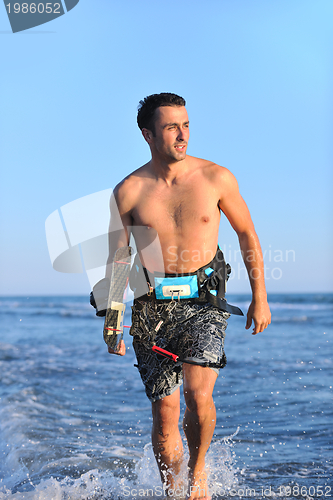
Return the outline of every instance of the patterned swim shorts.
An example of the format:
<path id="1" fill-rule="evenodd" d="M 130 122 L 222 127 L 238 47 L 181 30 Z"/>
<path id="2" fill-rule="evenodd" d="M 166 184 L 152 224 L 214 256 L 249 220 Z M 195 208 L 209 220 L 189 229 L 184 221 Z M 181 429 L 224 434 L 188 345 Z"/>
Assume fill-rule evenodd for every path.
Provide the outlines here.
<path id="1" fill-rule="evenodd" d="M 222 311 L 208 304 L 193 304 L 180 301 L 169 314 L 167 319 L 156 334 L 154 341 L 157 346 L 165 349 L 181 357 L 204 362 L 211 362 L 219 364 L 224 367 L 226 363 L 226 357 L 224 351 L 224 340 L 227 323 L 230 314 Z M 133 346 L 137 357 L 138 367 L 149 401 L 154 402 L 171 394 L 182 384 L 182 363 L 173 361 L 155 353 L 151 350 L 151 335 L 170 302 L 165 304 L 149 302 L 142 302 L 136 300 L 132 309 L 132 326 L 129 334 L 133 336 Z M 211 368 L 218 374 L 219 368 Z"/>

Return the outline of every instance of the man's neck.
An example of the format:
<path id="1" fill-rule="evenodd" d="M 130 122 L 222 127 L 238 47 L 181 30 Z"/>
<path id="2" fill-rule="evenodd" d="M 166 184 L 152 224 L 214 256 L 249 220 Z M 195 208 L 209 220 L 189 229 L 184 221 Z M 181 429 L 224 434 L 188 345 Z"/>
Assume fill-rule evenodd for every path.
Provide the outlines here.
<path id="1" fill-rule="evenodd" d="M 169 185 L 173 184 L 177 178 L 181 176 L 188 170 L 189 166 L 189 159 L 187 156 L 184 160 L 176 161 L 167 161 L 157 160 L 152 158 L 149 163 L 150 167 L 156 178 L 165 181 Z"/>

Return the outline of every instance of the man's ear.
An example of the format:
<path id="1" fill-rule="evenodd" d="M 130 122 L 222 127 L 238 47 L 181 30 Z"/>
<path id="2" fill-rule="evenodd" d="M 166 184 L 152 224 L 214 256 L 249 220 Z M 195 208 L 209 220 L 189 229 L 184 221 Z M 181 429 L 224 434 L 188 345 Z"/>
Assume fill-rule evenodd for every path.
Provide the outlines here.
<path id="1" fill-rule="evenodd" d="M 145 128 L 142 129 L 142 134 L 147 143 L 150 144 L 151 140 L 153 136 L 152 131 L 149 130 Z"/>

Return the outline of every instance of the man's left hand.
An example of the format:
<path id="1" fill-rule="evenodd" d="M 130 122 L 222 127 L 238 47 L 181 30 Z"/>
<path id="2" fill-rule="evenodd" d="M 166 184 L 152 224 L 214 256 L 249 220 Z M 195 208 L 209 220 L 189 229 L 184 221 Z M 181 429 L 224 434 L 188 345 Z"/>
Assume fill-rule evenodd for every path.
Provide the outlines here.
<path id="1" fill-rule="evenodd" d="M 252 326 L 252 321 L 253 319 L 254 327 L 252 333 L 254 335 L 266 329 L 271 322 L 271 315 L 269 307 L 267 300 L 260 300 L 258 301 L 252 300 L 248 310 L 247 316 L 247 320 L 245 328 L 248 329 Z"/>
<path id="2" fill-rule="evenodd" d="M 124 341 L 121 339 L 117 346 L 113 349 L 112 348 L 108 346 L 108 352 L 111 354 L 115 354 L 120 356 L 124 356 L 126 353 L 126 349 Z"/>

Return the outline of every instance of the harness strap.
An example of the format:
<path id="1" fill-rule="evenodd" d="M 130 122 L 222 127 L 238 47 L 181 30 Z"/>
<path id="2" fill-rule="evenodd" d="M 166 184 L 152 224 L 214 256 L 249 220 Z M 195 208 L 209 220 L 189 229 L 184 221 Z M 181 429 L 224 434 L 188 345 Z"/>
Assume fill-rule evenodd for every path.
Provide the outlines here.
<path id="1" fill-rule="evenodd" d="M 224 367 L 226 363 L 225 360 L 221 360 L 221 362 L 220 363 L 208 362 L 210 361 L 204 362 L 191 360 L 180 358 L 179 356 L 159 347 L 154 345 L 152 348 L 152 351 L 165 357 L 175 362 L 175 363 L 180 362 L 195 365 L 204 367 L 217 368 L 219 369 Z"/>
<path id="2" fill-rule="evenodd" d="M 243 316 L 244 315 L 240 308 L 237 307 L 228 303 L 227 302 L 225 298 L 221 299 L 221 298 L 212 294 L 208 291 L 206 291 L 205 297 L 207 301 L 213 305 L 214 306 L 230 314 L 239 315 Z"/>

